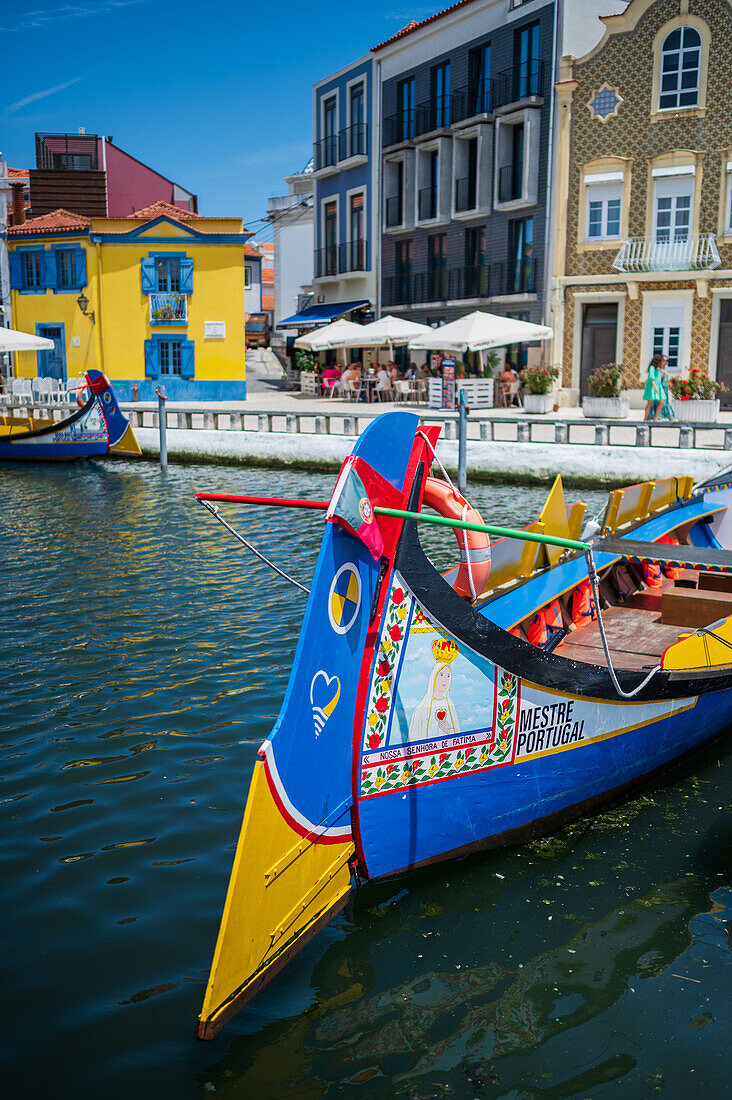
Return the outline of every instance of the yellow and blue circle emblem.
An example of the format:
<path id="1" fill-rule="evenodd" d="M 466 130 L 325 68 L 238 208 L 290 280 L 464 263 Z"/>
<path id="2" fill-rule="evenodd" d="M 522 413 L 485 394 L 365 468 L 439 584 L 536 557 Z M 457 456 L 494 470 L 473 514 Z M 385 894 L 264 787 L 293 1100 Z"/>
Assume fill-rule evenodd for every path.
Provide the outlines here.
<path id="1" fill-rule="evenodd" d="M 356 619 L 361 605 L 361 580 L 357 567 L 352 563 L 348 562 L 341 566 L 336 573 L 330 587 L 328 603 L 328 612 L 331 625 L 336 633 L 343 635 L 349 631 Z"/>

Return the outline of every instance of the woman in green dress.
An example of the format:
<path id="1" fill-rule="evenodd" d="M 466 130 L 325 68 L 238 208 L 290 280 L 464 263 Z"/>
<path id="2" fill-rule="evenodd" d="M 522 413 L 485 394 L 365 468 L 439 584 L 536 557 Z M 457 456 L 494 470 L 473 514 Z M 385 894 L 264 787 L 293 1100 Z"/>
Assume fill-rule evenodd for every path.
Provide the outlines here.
<path id="1" fill-rule="evenodd" d="M 663 355 L 655 354 L 650 361 L 647 379 L 643 397 L 646 402 L 644 420 L 655 420 L 658 416 L 663 403 L 662 378 L 662 371 Z"/>

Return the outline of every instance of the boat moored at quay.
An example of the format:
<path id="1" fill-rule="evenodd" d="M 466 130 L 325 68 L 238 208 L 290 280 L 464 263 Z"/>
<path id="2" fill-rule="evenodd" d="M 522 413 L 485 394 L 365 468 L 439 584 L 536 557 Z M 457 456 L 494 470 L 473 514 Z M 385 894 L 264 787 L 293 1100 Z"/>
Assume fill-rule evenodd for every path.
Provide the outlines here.
<path id="1" fill-rule="evenodd" d="M 392 412 L 372 421 L 345 462 L 329 502 L 287 501 L 198 493 L 198 498 L 222 521 L 219 504 L 227 501 L 322 509 L 326 522 L 286 694 L 274 728 L 258 751 L 197 1034 L 209 1039 L 346 904 L 355 886 L 446 859 L 535 837 L 621 796 L 722 732 L 732 719 L 732 474 L 695 487 L 686 476 L 611 491 L 606 509 L 582 540 L 584 504 L 568 506 L 558 477 L 536 522 L 519 531 L 492 527 L 448 481 L 432 477 L 439 427 L 423 427 L 412 413 Z M 449 525 L 456 536 L 460 561 L 442 576 L 421 548 L 419 523 Z M 441 510 L 438 516 L 422 511 L 425 502 Z"/>

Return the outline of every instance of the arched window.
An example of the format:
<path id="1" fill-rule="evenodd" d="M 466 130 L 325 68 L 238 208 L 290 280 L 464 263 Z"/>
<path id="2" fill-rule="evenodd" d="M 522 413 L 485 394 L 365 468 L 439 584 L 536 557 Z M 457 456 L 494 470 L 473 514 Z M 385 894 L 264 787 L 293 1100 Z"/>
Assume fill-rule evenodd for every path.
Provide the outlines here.
<path id="1" fill-rule="evenodd" d="M 659 101 L 659 109 L 671 109 L 698 105 L 698 101 L 701 58 L 701 37 L 697 30 L 689 26 L 682 26 L 670 32 L 663 43 L 661 57 L 661 75 Z"/>

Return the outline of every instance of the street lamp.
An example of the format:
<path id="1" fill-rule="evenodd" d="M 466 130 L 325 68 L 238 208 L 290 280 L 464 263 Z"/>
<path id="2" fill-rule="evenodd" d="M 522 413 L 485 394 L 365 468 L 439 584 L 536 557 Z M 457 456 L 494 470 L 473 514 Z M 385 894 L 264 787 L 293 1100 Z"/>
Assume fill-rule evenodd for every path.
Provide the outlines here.
<path id="1" fill-rule="evenodd" d="M 77 305 L 79 306 L 80 310 L 84 316 L 89 318 L 95 324 L 95 315 L 94 311 L 87 312 L 87 308 L 89 304 L 89 299 L 82 292 L 77 299 Z"/>

